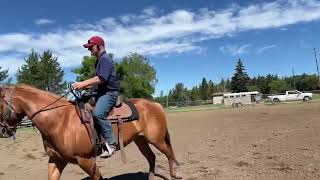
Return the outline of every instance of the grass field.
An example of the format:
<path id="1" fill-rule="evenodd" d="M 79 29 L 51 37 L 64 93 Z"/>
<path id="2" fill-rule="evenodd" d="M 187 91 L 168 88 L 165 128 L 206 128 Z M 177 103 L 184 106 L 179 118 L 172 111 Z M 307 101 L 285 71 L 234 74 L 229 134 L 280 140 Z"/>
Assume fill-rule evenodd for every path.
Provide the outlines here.
<path id="1" fill-rule="evenodd" d="M 173 112 L 181 112 L 194 111 L 207 110 L 220 109 L 227 108 L 229 107 L 225 107 L 224 104 L 210 104 L 206 105 L 193 106 L 179 107 L 173 107 L 165 108 L 166 112 L 170 113 Z M 313 94 L 312 101 L 310 102 L 315 102 L 320 101 L 320 94 Z M 292 101 L 288 102 L 283 102 L 280 104 L 295 103 L 303 103 L 303 101 Z M 263 104 L 268 105 L 273 105 L 273 104 L 268 102 L 265 100 L 263 100 Z"/>
<path id="2" fill-rule="evenodd" d="M 173 107 L 165 108 L 166 112 L 170 113 L 171 112 L 178 112 L 195 111 L 203 110 L 216 109 L 221 109 L 226 107 L 222 104 L 210 104 L 208 105 L 191 106 L 183 107 Z"/>
<path id="3" fill-rule="evenodd" d="M 313 95 L 312 99 L 318 101 L 320 100 L 320 94 L 313 94 Z"/>

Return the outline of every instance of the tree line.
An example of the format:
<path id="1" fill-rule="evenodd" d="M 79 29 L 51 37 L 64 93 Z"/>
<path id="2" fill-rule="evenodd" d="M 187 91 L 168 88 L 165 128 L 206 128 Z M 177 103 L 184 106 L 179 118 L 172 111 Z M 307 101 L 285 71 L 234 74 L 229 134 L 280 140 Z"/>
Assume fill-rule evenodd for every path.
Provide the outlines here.
<path id="1" fill-rule="evenodd" d="M 229 79 L 222 79 L 217 83 L 204 77 L 200 83 L 188 89 L 183 83 L 177 83 L 166 95 L 162 90 L 159 97 L 153 97 L 155 90 L 155 86 L 157 82 L 156 71 L 145 56 L 137 53 L 131 53 L 115 62 L 117 72 L 120 78 L 120 90 L 121 94 L 125 99 L 130 98 L 143 98 L 152 99 L 161 103 L 172 102 L 179 102 L 205 100 L 211 99 L 214 94 L 229 92 L 235 92 L 258 91 L 263 94 L 267 94 L 282 93 L 290 89 L 296 89 L 302 91 L 319 90 L 319 78 L 314 74 L 311 75 L 305 74 L 287 77 L 279 77 L 278 75 L 270 74 L 263 76 L 259 76 L 250 78 L 246 71 L 241 59 L 238 60 L 235 67 L 233 76 Z M 58 57 L 54 57 L 50 51 L 45 51 L 41 54 L 32 50 L 25 59 L 25 63 L 18 70 L 15 76 L 18 84 L 28 84 L 36 87 L 40 89 L 52 92 L 56 94 L 61 94 L 67 91 L 67 86 L 68 82 L 63 79 L 65 74 L 63 69 L 58 61 Z M 80 66 L 71 71 L 76 74 L 76 80 L 81 81 L 89 78 L 93 76 L 94 66 L 96 62 L 96 58 L 92 56 L 84 56 Z M 0 81 L 7 84 L 11 84 L 11 78 L 8 78 L 8 69 L 3 69 L 0 66 Z M 107 54 L 113 58 L 113 54 Z"/>
<path id="2" fill-rule="evenodd" d="M 25 59 L 25 63 L 20 67 L 15 75 L 16 77 L 16 84 L 27 84 L 43 90 L 49 91 L 58 95 L 65 93 L 68 89 L 68 83 L 72 83 L 63 79 L 65 72 L 58 61 L 58 57 L 54 57 L 51 51 L 45 51 L 41 54 L 40 54 L 32 50 Z M 120 91 L 122 96 L 126 98 L 140 97 L 152 99 L 155 89 L 155 85 L 157 81 L 155 69 L 150 64 L 147 58 L 137 53 L 131 53 L 115 63 L 117 71 L 120 78 Z M 96 58 L 93 56 L 84 56 L 80 67 L 72 69 L 72 72 L 76 74 L 76 80 L 79 81 L 85 80 L 93 76 L 94 66 L 96 62 Z M 4 83 L 4 80 L 8 78 L 8 69 L 2 70 L 0 66 L 0 81 L 4 84 L 12 84 L 10 80 Z M 112 57 L 113 57 L 113 54 L 107 54 Z"/>
<path id="3" fill-rule="evenodd" d="M 319 80 L 316 74 L 309 75 L 307 74 L 298 75 L 287 77 L 280 77 L 275 74 L 268 74 L 265 76 L 258 75 L 260 76 L 250 78 L 246 72 L 245 68 L 240 58 L 235 67 L 233 76 L 229 79 L 230 78 L 224 79 L 222 78 L 220 82 L 216 83 L 203 77 L 201 83 L 188 89 L 183 83 L 177 83 L 173 89 L 171 89 L 167 95 L 164 95 L 163 90 L 160 94 L 160 96 L 155 98 L 155 100 L 163 104 L 170 102 L 182 102 L 191 101 L 195 105 L 201 103 L 196 101 L 201 101 L 210 100 L 215 94 L 220 95 L 224 93 L 232 93 L 253 91 L 257 91 L 263 94 L 272 94 L 283 93 L 288 90 L 297 90 L 304 91 L 319 90 Z"/>

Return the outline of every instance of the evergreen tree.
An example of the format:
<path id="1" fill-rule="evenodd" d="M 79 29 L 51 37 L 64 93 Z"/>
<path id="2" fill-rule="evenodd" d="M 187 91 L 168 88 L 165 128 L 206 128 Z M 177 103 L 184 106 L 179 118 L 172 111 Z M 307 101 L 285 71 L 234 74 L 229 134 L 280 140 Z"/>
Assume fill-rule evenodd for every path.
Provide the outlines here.
<path id="1" fill-rule="evenodd" d="M 39 88 L 48 91 L 58 94 L 61 94 L 66 90 L 67 86 L 67 82 L 63 80 L 64 72 L 62 68 L 61 68 L 57 57 L 53 57 L 51 52 L 50 51 L 46 51 L 40 56 L 39 69 L 39 75 L 41 80 L 38 85 L 39 85 Z"/>
<path id="2" fill-rule="evenodd" d="M 63 80 L 64 72 L 59 63 L 57 57 L 52 57 L 52 53 L 49 51 L 45 51 L 40 57 L 33 49 L 25 60 L 26 64 L 19 68 L 16 75 L 17 79 L 17 83 L 22 83 L 32 85 L 40 89 L 52 92 L 57 94 L 61 94 L 66 90 L 67 86 L 67 82 Z"/>
<path id="3" fill-rule="evenodd" d="M 206 78 L 204 78 L 203 77 L 202 82 L 200 86 L 200 91 L 201 99 L 203 100 L 207 100 L 208 98 L 208 84 Z"/>
<path id="4" fill-rule="evenodd" d="M 39 71 L 39 55 L 33 50 L 31 50 L 31 52 L 25 60 L 25 63 L 27 64 L 22 65 L 20 69 L 19 67 L 17 74 L 16 73 L 17 83 L 21 83 L 25 84 L 34 85 L 35 87 L 39 87 L 38 84 L 40 82 Z"/>
<path id="5" fill-rule="evenodd" d="M 1 70 L 2 68 L 0 65 L 0 82 L 1 82 L 7 78 L 8 77 L 8 73 L 9 69 L 7 69 Z"/>
<path id="6" fill-rule="evenodd" d="M 226 92 L 231 92 L 231 82 L 229 78 L 227 78 L 227 80 L 225 82 L 225 89 L 224 87 L 225 91 Z"/>
<path id="7" fill-rule="evenodd" d="M 208 85 L 208 90 L 207 99 L 211 99 L 213 94 L 215 91 L 215 89 L 214 84 L 212 80 L 209 80 Z"/>
<path id="8" fill-rule="evenodd" d="M 173 101 L 179 103 L 176 105 L 180 106 L 183 106 L 185 102 L 189 100 L 187 89 L 188 88 L 185 88 L 183 83 L 178 83 L 174 86 L 176 87 L 172 90 L 172 94 L 171 94 Z"/>
<path id="9" fill-rule="evenodd" d="M 232 92 L 244 92 L 248 91 L 247 85 L 248 85 L 249 78 L 246 72 L 245 73 L 245 68 L 241 60 L 242 59 L 239 59 L 236 66 L 235 71 L 235 73 L 233 77 L 232 76 L 231 84 L 231 88 Z"/>
<path id="10" fill-rule="evenodd" d="M 197 86 L 193 87 L 190 93 L 190 99 L 191 101 L 195 101 L 200 100 L 200 95 L 199 90 Z"/>

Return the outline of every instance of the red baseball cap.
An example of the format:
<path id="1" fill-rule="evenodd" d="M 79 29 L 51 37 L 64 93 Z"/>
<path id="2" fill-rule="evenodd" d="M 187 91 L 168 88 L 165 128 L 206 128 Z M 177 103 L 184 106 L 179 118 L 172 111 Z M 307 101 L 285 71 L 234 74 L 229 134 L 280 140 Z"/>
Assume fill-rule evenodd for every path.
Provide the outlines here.
<path id="1" fill-rule="evenodd" d="M 97 36 L 95 36 L 91 37 L 88 41 L 88 43 L 83 45 L 86 49 L 87 48 L 91 47 L 95 45 L 103 45 L 103 46 L 105 45 L 104 41 L 101 37 Z"/>

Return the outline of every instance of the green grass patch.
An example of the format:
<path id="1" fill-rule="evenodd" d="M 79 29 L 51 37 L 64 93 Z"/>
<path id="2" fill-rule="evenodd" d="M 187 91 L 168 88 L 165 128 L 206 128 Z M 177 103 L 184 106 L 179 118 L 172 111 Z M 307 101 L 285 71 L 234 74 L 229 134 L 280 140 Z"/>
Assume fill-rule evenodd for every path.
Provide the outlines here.
<path id="1" fill-rule="evenodd" d="M 25 128 L 21 128 L 17 129 L 17 132 L 34 132 L 39 131 L 34 127 L 27 127 Z"/>
<path id="2" fill-rule="evenodd" d="M 204 110 L 221 109 L 226 107 L 222 104 L 209 104 L 207 105 L 192 106 L 182 107 L 173 107 L 165 108 L 166 112 L 179 112 L 196 111 Z"/>
<path id="3" fill-rule="evenodd" d="M 312 99 L 313 100 L 320 100 L 320 94 L 313 94 Z"/>

